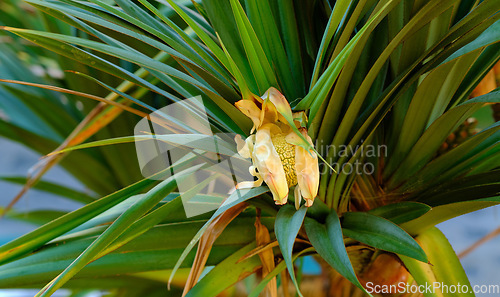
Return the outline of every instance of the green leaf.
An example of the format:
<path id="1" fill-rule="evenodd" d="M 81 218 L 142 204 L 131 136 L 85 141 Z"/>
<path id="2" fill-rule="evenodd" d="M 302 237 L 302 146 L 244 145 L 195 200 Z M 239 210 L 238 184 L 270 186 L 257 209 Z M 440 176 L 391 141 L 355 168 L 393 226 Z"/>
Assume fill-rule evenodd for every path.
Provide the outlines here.
<path id="1" fill-rule="evenodd" d="M 177 184 L 176 180 L 190 174 L 198 169 L 197 167 L 192 167 L 176 174 L 175 176 L 170 177 L 156 186 L 146 194 L 142 196 L 114 222 L 90 245 L 85 250 L 78 258 L 74 261 L 60 274 L 42 289 L 36 296 L 50 296 L 58 289 L 62 287 L 65 283 L 92 261 L 106 248 L 137 220 L 150 210 L 168 194 L 174 190 Z"/>
<path id="2" fill-rule="evenodd" d="M 324 32 L 318 52 L 316 58 L 313 72 L 313 76 L 311 80 L 311 84 L 309 89 L 311 90 L 316 83 L 318 79 L 320 70 L 323 65 L 328 48 L 333 37 L 338 28 L 346 14 L 348 9 L 352 2 L 346 1 L 336 1 L 334 8 L 331 14 L 326 28 Z"/>
<path id="3" fill-rule="evenodd" d="M 213 136 L 201 134 L 166 134 L 162 135 L 146 135 L 128 136 L 101 140 L 70 147 L 54 153 L 61 153 L 88 148 L 117 144 L 128 143 L 138 141 L 145 141 L 152 140 L 165 142 L 180 146 L 184 146 L 209 152 L 219 153 L 225 155 L 238 157 L 236 148 L 218 136 Z"/>
<path id="4" fill-rule="evenodd" d="M 204 30 L 176 3 L 172 0 L 166 0 L 171 6 L 179 15 L 190 27 L 217 58 L 228 70 L 228 62 L 226 57 L 220 46 L 216 44 Z"/>
<path id="5" fill-rule="evenodd" d="M 114 251 L 92 262 L 74 276 L 73 280 L 88 280 L 94 278 L 120 277 L 126 274 L 130 275 L 148 271 L 154 271 L 170 269 L 174 266 L 184 247 L 206 220 L 197 220 L 166 223 L 155 226 Z M 0 273 L 0 288 L 7 288 L 43 285 L 47 283 L 65 268 L 86 249 L 106 228 L 102 226 L 60 238 L 45 246 L 38 251 L 22 259 L 1 266 Z M 252 241 L 255 237 L 252 217 L 235 219 L 215 243 L 208 260 L 208 265 L 216 265 Z M 263 217 L 263 224 L 272 228 L 273 219 L 269 217 Z M 170 208 L 170 215 L 175 215 L 179 208 L 175 206 Z M 185 268 L 189 268 L 189 264 L 185 263 L 179 276 L 185 275 Z M 167 275 L 161 277 L 162 288 L 171 271 Z M 188 260 L 191 261 L 194 257 L 194 253 L 190 253 Z M 178 198 L 179 205 L 182 211 L 182 204 Z M 133 287 L 135 283 L 124 286 Z M 163 211 L 162 215 L 169 214 Z M 25 267 L 29 267 L 28 272 Z M 67 284 L 71 286 L 71 281 Z"/>
<path id="6" fill-rule="evenodd" d="M 404 255 L 418 260 L 424 262 L 428 261 L 425 253 L 415 240 L 411 236 L 398 226 L 387 220 L 367 213 L 357 212 L 350 212 L 344 214 L 342 225 L 345 236 L 380 249 Z"/>
<path id="7" fill-rule="evenodd" d="M 186 48 L 188 50 L 196 51 L 200 58 L 195 60 L 196 59 L 190 58 L 194 61 L 199 65 L 203 65 L 208 63 L 210 66 L 204 68 L 209 71 L 210 75 L 218 76 L 222 81 L 225 85 L 226 88 L 231 87 L 231 78 L 227 74 L 229 73 L 221 65 L 217 63 L 211 55 L 206 51 L 192 38 L 177 26 L 177 25 L 164 15 L 150 3 L 144 0 L 139 0 L 141 3 L 157 16 L 166 24 L 171 28 L 187 43 Z M 177 48 L 175 45 L 171 45 L 172 47 Z M 229 92 L 234 92 L 231 88 Z M 217 74 L 216 70 L 219 72 Z"/>
<path id="8" fill-rule="evenodd" d="M 292 260 L 293 247 L 295 240 L 304 220 L 307 211 L 307 207 L 303 206 L 297 210 L 291 205 L 288 204 L 281 207 L 276 217 L 275 226 L 275 234 L 279 244 L 280 249 L 292 280 L 296 288 L 299 295 L 302 296 L 299 286 L 295 277 L 293 261 Z"/>
<path id="9" fill-rule="evenodd" d="M 267 1 L 245 1 L 245 6 L 248 17 L 265 52 L 276 74 L 278 81 L 282 84 L 283 92 L 287 98 L 296 98 L 301 96 L 298 89 L 305 79 L 301 76 L 299 80 L 294 80 L 293 76 L 294 72 L 292 70 L 280 36 L 276 20 L 271 7 L 271 3 Z"/>
<path id="10" fill-rule="evenodd" d="M 262 265 L 258 256 L 255 255 L 242 261 L 239 260 L 256 247 L 255 242 L 254 242 L 241 249 L 231 255 L 217 265 L 194 286 L 185 296 L 190 297 L 204 296 L 207 297 L 215 297 L 227 288 L 235 283 L 243 277 L 252 274 Z"/>
<path id="11" fill-rule="evenodd" d="M 399 256 L 419 285 L 429 285 L 434 286 L 435 282 L 448 286 L 456 286 L 459 284 L 462 286 L 467 286 L 467 293 L 464 293 L 465 289 L 458 290 L 458 292 L 449 291 L 437 289 L 436 293 L 428 292 L 424 295 L 427 297 L 436 296 L 471 297 L 475 296 L 474 292 L 462 266 L 452 247 L 444 235 L 437 228 L 433 228 L 420 235 L 416 238 L 429 257 L 430 264 L 414 261 L 416 260 L 403 256 Z"/>
<path id="12" fill-rule="evenodd" d="M 492 153 L 493 158 L 498 148 L 498 138 L 500 134 L 500 123 L 496 123 L 470 138 L 450 151 L 428 163 L 425 167 L 414 176 L 414 179 L 408 181 L 399 189 L 402 191 L 409 189 L 416 191 L 420 189 L 423 185 L 427 185 L 427 188 L 434 187 L 465 174 L 470 170 L 475 170 L 474 165 L 481 164 L 481 160 L 495 166 L 492 169 L 498 166 L 497 163 L 491 163 L 487 161 L 495 161 L 495 159 L 489 160 L 488 155 Z"/>
<path id="13" fill-rule="evenodd" d="M 202 2 L 209 18 L 209 22 L 213 27 L 219 38 L 223 43 L 227 51 L 230 55 L 245 79 L 246 83 L 253 93 L 258 93 L 259 89 L 251 67 L 248 60 L 240 35 L 236 33 L 238 26 L 235 19 L 230 1 L 208 0 L 203 0 Z M 228 63 L 226 58 L 226 62 L 222 62 L 228 70 L 231 66 Z M 167 0 L 171 2 L 173 0 Z"/>
<path id="14" fill-rule="evenodd" d="M 459 216 L 465 214 L 482 209 L 500 204 L 500 196 L 471 201 L 467 201 L 437 206 L 433 208 L 430 212 L 416 219 L 403 224 L 400 226 L 410 234 L 417 235 L 440 223 Z"/>
<path id="15" fill-rule="evenodd" d="M 347 279 L 370 296 L 372 296 L 363 287 L 357 278 L 346 250 L 344 243 L 343 235 L 338 216 L 334 210 L 327 216 L 326 226 L 313 219 L 307 218 L 305 220 L 304 226 L 308 237 L 311 243 L 319 255 L 331 266 L 338 272 Z"/>
<path id="16" fill-rule="evenodd" d="M 453 296 L 457 297 L 468 296 L 475 296 L 466 274 L 453 248 L 443 233 L 436 228 L 433 228 L 420 235 L 416 238 L 428 256 L 431 267 L 437 280 L 450 285 L 459 283 L 469 287 L 469 293 L 458 293 Z"/>
<path id="17" fill-rule="evenodd" d="M 435 121 L 437 117 L 444 113 L 459 85 L 466 73 L 463 69 L 468 69 L 478 56 L 479 52 L 475 52 L 449 63 L 441 65 L 429 73 L 419 85 L 412 97 L 403 120 L 400 126 L 399 134 L 395 148 L 391 150 L 391 156 L 384 170 L 384 176 L 388 176 L 388 173 L 395 169 L 407 155 L 422 135 L 427 127 Z M 429 98 L 434 98 L 434 100 L 429 100 Z"/>
<path id="18" fill-rule="evenodd" d="M 258 85 L 258 93 L 262 94 L 271 86 L 279 87 L 273 70 L 256 34 L 251 25 L 239 1 L 235 0 L 230 0 L 231 6 L 240 36 L 251 68 Z"/>
<path id="19" fill-rule="evenodd" d="M 85 51 L 77 47 L 48 38 L 44 38 L 36 34 L 36 30 L 30 33 L 27 31 L 10 28 L 9 30 L 11 30 L 20 36 L 37 44 L 55 52 L 56 53 L 92 67 L 102 71 L 152 90 L 174 101 L 178 101 L 180 99 L 173 95 L 150 83 L 144 79 L 122 68 L 117 66 L 110 62 L 95 55 Z M 158 61 L 164 60 L 168 55 L 165 53 L 161 53 L 156 57 Z"/>
<path id="20" fill-rule="evenodd" d="M 7 218 L 13 219 L 30 223 L 38 225 L 43 225 L 52 221 L 66 214 L 67 213 L 63 211 L 51 210 L 37 210 L 25 212 L 15 212 L 11 210 L 6 215 Z M 1 207 L 0 210 L 4 210 Z"/>
<path id="21" fill-rule="evenodd" d="M 303 97 L 305 92 L 306 72 L 304 71 L 303 60 L 301 50 L 301 43 L 297 19 L 297 15 L 292 1 L 282 0 L 278 0 L 279 14 L 280 27 L 282 34 L 284 46 L 289 60 L 290 65 L 293 71 L 291 71 L 299 92 L 299 93 L 289 98 L 291 99 L 297 97 Z"/>
<path id="22" fill-rule="evenodd" d="M 344 135 L 345 136 L 351 135 L 355 133 L 353 137 L 339 139 L 339 130 L 332 130 L 336 131 L 333 146 L 337 147 L 343 143 L 345 139 L 350 139 L 348 146 L 354 147 L 359 144 L 369 136 L 374 134 L 375 130 L 394 103 L 396 99 L 400 97 L 420 76 L 431 69 L 431 63 L 426 63 L 430 66 L 426 67 L 415 68 L 431 53 L 437 49 L 434 48 L 424 55 L 394 81 L 381 95 L 379 102 L 375 108 L 369 112 L 365 111 L 360 122 L 360 126 L 355 126 L 354 130 L 348 125 L 344 128 L 348 129 Z M 441 2 L 429 2 L 424 9 L 420 10 L 416 16 L 403 28 L 384 51 L 370 71 L 374 76 L 369 79 L 375 79 L 379 72 L 374 70 L 375 64 L 380 70 L 384 66 L 382 57 L 392 51 L 391 47 L 397 49 L 397 44 L 404 39 L 405 34 L 409 34 L 421 27 L 442 11 L 447 9 L 451 2 L 439 1 Z M 322 190 L 328 182 L 325 197 L 332 197 L 333 202 L 339 200 L 341 194 L 348 185 L 344 185 L 346 178 L 337 180 L 337 176 L 333 175 L 330 181 L 322 179 Z M 345 114 L 344 119 L 350 121 L 357 116 Z M 367 92 L 369 95 L 369 88 L 362 90 L 365 87 L 360 87 L 357 92 Z M 343 158 L 336 163 L 342 165 L 349 158 Z M 410 76 L 408 83 L 407 80 L 412 70 L 417 70 L 417 74 Z M 441 61 L 445 59 L 439 55 L 435 57 L 436 61 Z M 400 89 L 399 85 L 406 81 L 407 85 Z M 331 126 L 323 122 L 323 127 L 329 127 Z M 399 90 L 398 94 L 395 97 L 393 93 Z M 340 83 L 336 85 L 341 86 L 345 84 Z M 439 5 L 437 10 L 434 5 Z M 355 95 L 353 102 L 357 99 Z M 367 75 L 366 82 L 370 75 Z M 373 113 L 368 116 L 372 111 Z M 351 133 L 350 131 L 356 131 Z M 338 100 L 333 101 L 338 102 Z M 330 119 L 330 117 L 325 118 Z"/>
<path id="23" fill-rule="evenodd" d="M 248 297 L 258 297 L 265 288 L 268 283 L 281 272 L 284 271 L 287 267 L 286 263 L 283 261 L 276 265 L 276 266 L 274 270 L 272 271 L 264 278 L 262 280 L 248 295 Z M 304 254 L 312 252 L 314 252 L 314 248 L 312 246 L 311 248 L 305 249 L 297 253 L 292 256 L 292 262 L 293 262 L 299 257 Z"/>
<path id="24" fill-rule="evenodd" d="M 403 202 L 390 204 L 370 210 L 368 213 L 377 216 L 384 218 L 398 225 L 410 221 L 419 217 L 431 210 L 431 207 L 423 203 L 407 201 Z"/>
<path id="25" fill-rule="evenodd" d="M 350 54 L 360 37 L 362 32 L 358 32 L 355 36 L 335 59 L 322 74 L 318 81 L 305 97 L 294 107 L 298 110 L 312 109 L 314 105 L 314 109 L 311 113 L 310 118 L 314 119 L 318 109 L 323 101 L 324 101 L 327 94 L 327 90 L 330 90 L 344 65 L 348 55 Z"/>
<path id="26" fill-rule="evenodd" d="M 391 177 L 388 182 L 388 188 L 393 188 L 400 184 L 426 165 L 436 152 L 439 147 L 451 133 L 473 113 L 483 106 L 486 103 L 495 102 L 499 102 L 500 98 L 500 91 L 495 92 L 471 99 L 445 113 L 430 125 L 412 148 L 404 160 L 398 164 L 398 168 Z"/>
<path id="27" fill-rule="evenodd" d="M 100 199 L 53 221 L 0 247 L 0 265 L 14 259 L 24 255 L 33 251 L 49 241 L 69 231 L 90 219 L 125 200 L 131 196 L 141 191 L 155 183 L 157 181 L 145 179 Z M 165 170 L 157 175 L 158 178 L 165 174 Z"/>
<path id="28" fill-rule="evenodd" d="M 113 13 L 117 16 L 126 20 L 140 28 L 160 38 L 171 47 L 197 64 L 188 63 L 188 61 L 180 61 L 197 68 L 203 68 L 208 70 L 211 76 L 216 77 L 218 82 L 223 82 L 218 86 L 230 85 L 226 71 L 198 44 L 188 34 L 183 31 L 174 23 L 160 12 L 153 6 L 147 2 L 140 1 L 144 5 L 162 20 L 169 28 L 162 24 L 156 21 L 147 14 L 143 14 L 145 22 L 141 22 L 139 18 L 133 17 L 133 14 L 128 14 L 110 5 L 98 0 L 91 0 L 106 10 Z M 84 17 L 79 17 L 85 20 L 91 20 L 95 23 L 103 26 L 103 18 L 111 21 L 107 22 L 107 26 L 117 31 L 139 40 L 166 52 L 171 52 L 170 48 L 148 37 L 141 33 L 140 37 L 132 32 L 136 28 L 129 30 L 125 29 L 126 25 L 117 26 L 113 23 L 120 21 L 111 18 L 109 14 L 105 14 L 86 5 L 78 4 L 73 2 L 72 4 L 95 13 L 102 18 L 92 18 L 92 15 Z M 143 11 L 138 6 L 130 5 L 129 10 Z M 81 15 L 81 11 L 76 11 L 70 10 L 71 14 L 76 15 Z"/>
<path id="29" fill-rule="evenodd" d="M 68 198 L 72 200 L 77 201 L 83 203 L 91 203 L 97 199 L 93 197 L 84 193 L 62 185 L 46 181 L 40 181 L 32 188 L 42 191 L 60 196 Z M 22 185 L 26 184 L 28 179 L 25 177 L 9 176 L 4 177 L 0 177 L 0 180 L 17 184 Z"/>
<path id="30" fill-rule="evenodd" d="M 469 201 L 498 196 L 500 193 L 500 170 L 492 170 L 484 173 L 453 179 L 418 195 L 417 199 L 434 207 L 435 206 L 459 202 Z"/>
<path id="31" fill-rule="evenodd" d="M 433 284 L 437 282 L 437 280 L 431 269 L 429 264 L 418 261 L 412 258 L 407 257 L 399 255 L 400 259 L 401 259 L 412 276 L 418 285 L 427 286 L 430 284 Z M 439 289 L 435 291 L 431 290 L 424 293 L 424 297 L 446 297 Z"/>
<path id="32" fill-rule="evenodd" d="M 356 93 L 343 117 L 338 129 L 335 134 L 332 144 L 335 147 L 345 143 L 351 133 L 351 131 L 366 98 L 373 83 L 376 79 L 380 70 L 389 58 L 392 53 L 403 41 L 406 37 L 424 26 L 428 22 L 450 7 L 456 0 L 444 0 L 437 2 L 430 1 L 421 9 L 417 13 L 410 21 L 391 41 L 378 58 L 359 87 Z M 390 1 L 379 11 L 378 16 L 381 17 L 385 16 L 388 12 L 389 5 L 395 5 L 395 1 Z M 328 122 L 332 118 L 326 117 L 326 121 L 321 122 L 324 128 L 329 127 Z M 369 124 L 367 119 L 364 124 Z M 377 19 L 380 23 L 381 18 Z M 373 26 L 378 24 L 374 22 Z M 338 162 L 341 164 L 344 162 Z"/>
<path id="33" fill-rule="evenodd" d="M 243 75 L 233 59 L 222 41 L 218 35 L 217 35 L 220 43 L 228 62 L 227 66 L 229 71 L 231 72 L 235 79 L 238 84 L 241 93 L 243 98 L 248 98 L 252 96 L 252 92 L 249 87 L 248 83 L 248 79 L 245 77 Z"/>
<path id="34" fill-rule="evenodd" d="M 212 100 L 208 100 L 203 101 L 208 114 L 211 117 L 220 124 L 226 126 L 225 128 L 229 131 L 237 133 L 241 133 L 242 130 L 234 123 L 237 123 L 244 127 L 249 119 L 239 112 L 236 107 L 215 93 L 207 96 Z M 175 124 L 179 126 L 184 130 L 195 131 L 191 126 L 178 120 L 175 118 L 161 112 L 149 105 L 129 95 L 102 82 L 97 80 L 91 76 L 81 73 L 75 73 L 93 81 L 114 93 L 135 103 L 153 112 L 157 112 L 161 117 L 160 121 L 167 122 L 170 124 Z M 149 70 L 157 76 L 161 78 L 163 82 L 167 83 L 164 79 L 171 80 L 168 77 L 158 72 Z M 191 93 L 186 90 L 185 97 L 191 97 L 191 94 L 195 94 L 199 91 L 195 91 Z M 179 83 L 179 88 L 182 88 Z"/>
<path id="35" fill-rule="evenodd" d="M 17 34 L 27 36 L 38 36 L 34 38 L 42 39 L 46 38 L 57 41 L 63 44 L 69 43 L 107 54 L 139 65 L 148 69 L 153 69 L 188 82 L 203 88 L 211 88 L 204 83 L 196 80 L 184 73 L 170 66 L 155 60 L 137 51 L 131 51 L 131 49 L 126 49 L 113 46 L 94 41 L 88 40 L 81 38 L 68 36 L 60 34 L 50 33 L 38 31 L 9 28 L 10 31 Z"/>
<path id="36" fill-rule="evenodd" d="M 333 143 L 333 147 L 337 147 L 344 142 L 346 138 L 338 138 L 343 134 L 351 131 L 353 121 L 358 116 L 347 114 L 353 111 L 357 113 L 360 109 L 364 101 L 365 97 L 359 102 L 352 100 L 346 113 L 341 123 L 348 126 L 336 128 L 345 102 L 347 88 L 349 85 L 355 67 L 350 67 L 342 68 L 346 64 L 351 65 L 357 63 L 357 59 L 361 54 L 367 40 L 371 33 L 397 3 L 399 1 L 386 1 L 380 8 L 369 20 L 343 48 L 330 64 L 309 94 L 302 100 L 305 102 L 315 100 L 311 105 L 310 119 L 311 117 L 310 127 L 319 140 L 328 143 L 333 139 L 337 139 L 340 141 Z M 372 68 L 369 74 L 374 73 L 378 76 L 377 69 Z M 323 184 L 328 183 L 328 178 L 324 178 Z M 356 88 L 359 92 L 364 89 Z"/>
<path id="37" fill-rule="evenodd" d="M 454 59 L 488 45 L 495 43 L 500 42 L 500 21 L 496 21 L 493 25 L 490 26 L 479 35 L 475 40 L 469 43 L 455 52 L 446 59 L 443 64 Z"/>
<path id="38" fill-rule="evenodd" d="M 500 58 L 500 43 L 496 43 L 492 45 L 487 47 L 483 50 L 478 58 L 470 68 L 453 98 L 451 101 L 454 104 L 451 106 L 455 106 L 469 99 L 469 97 L 472 92 L 489 71 L 493 68 Z"/>

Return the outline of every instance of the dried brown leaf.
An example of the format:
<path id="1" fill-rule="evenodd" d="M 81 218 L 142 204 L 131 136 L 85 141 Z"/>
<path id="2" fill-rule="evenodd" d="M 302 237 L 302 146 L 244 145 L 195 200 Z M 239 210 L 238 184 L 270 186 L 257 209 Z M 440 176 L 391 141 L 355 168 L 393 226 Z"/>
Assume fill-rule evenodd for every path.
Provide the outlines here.
<path id="1" fill-rule="evenodd" d="M 262 263 L 262 277 L 266 277 L 268 274 L 274 270 L 275 266 L 274 254 L 272 248 L 266 248 L 259 251 L 259 256 Z M 269 230 L 261 223 L 260 219 L 260 215 L 258 215 L 255 222 L 256 232 L 256 242 L 258 247 L 266 247 L 271 241 Z M 277 297 L 277 282 L 275 276 L 266 286 L 266 290 L 267 296 L 272 297 Z"/>
<path id="2" fill-rule="evenodd" d="M 213 245 L 216 240 L 231 221 L 239 215 L 248 205 L 247 203 L 241 203 L 229 209 L 215 219 L 209 226 L 205 232 L 200 238 L 196 254 L 187 282 L 186 282 L 182 296 L 185 296 L 192 288 L 196 284 L 202 273 Z"/>

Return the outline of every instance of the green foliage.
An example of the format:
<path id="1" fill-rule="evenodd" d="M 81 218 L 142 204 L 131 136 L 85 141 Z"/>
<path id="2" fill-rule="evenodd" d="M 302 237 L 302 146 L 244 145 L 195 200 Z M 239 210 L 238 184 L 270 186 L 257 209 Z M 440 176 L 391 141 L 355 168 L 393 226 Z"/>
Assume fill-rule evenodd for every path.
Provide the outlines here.
<path id="1" fill-rule="evenodd" d="M 364 290 L 355 273 L 345 247 L 343 237 L 341 225 L 338 216 L 333 210 L 328 216 L 325 224 L 322 224 L 313 219 L 307 218 L 305 222 L 305 229 L 310 241 L 319 255 L 330 265 L 343 276 L 354 284 L 360 289 Z"/>
<path id="2" fill-rule="evenodd" d="M 462 287 L 458 292 L 450 293 L 440 288 L 432 292 L 426 292 L 425 296 L 433 297 L 446 296 L 452 295 L 457 297 L 468 296 L 475 296 L 471 286 L 457 256 L 455 254 L 451 246 L 445 236 L 435 227 L 417 236 L 417 240 L 429 256 L 429 260 L 432 265 L 427 263 L 418 262 L 413 259 L 404 256 L 400 256 L 401 259 L 412 274 L 412 275 L 418 283 L 427 283 L 440 282 L 446 284 L 456 284 L 460 283 Z M 468 287 L 466 291 L 464 287 Z"/>
<path id="3" fill-rule="evenodd" d="M 256 255 L 244 258 L 256 248 L 253 224 L 257 208 L 263 211 L 263 223 L 270 229 L 284 260 L 248 292 L 256 297 L 272 278 L 287 268 L 295 285 L 301 287 L 294 274 L 293 260 L 315 252 L 342 275 L 362 290 L 345 246 L 358 241 L 378 249 L 400 254 L 417 281 L 427 279 L 422 261 L 436 259 L 431 244 L 421 248 L 409 234 L 442 238 L 428 229 L 446 219 L 499 203 L 499 122 L 491 125 L 440 156 L 437 150 L 462 123 L 485 104 L 500 102 L 500 91 L 469 100 L 471 91 L 500 58 L 500 1 L 451 0 L 269 1 L 205 0 L 201 1 L 93 0 L 26 0 L 31 6 L 10 0 L 0 2 L 0 55 L 0 136 L 19 142 L 42 155 L 55 151 L 37 178 L 1 177 L 5 182 L 22 183 L 87 205 L 67 214 L 48 209 L 37 213 L 22 214 L 11 211 L 9 217 L 29 217 L 41 227 L 0 247 L 0 287 L 44 287 L 37 296 L 49 296 L 59 288 L 84 289 L 113 289 L 110 294 L 129 296 L 155 296 L 168 280 L 177 285 L 185 282 L 185 269 L 194 259 L 193 249 L 214 219 L 232 206 L 245 201 L 252 206 L 228 226 L 213 248 L 207 264 L 214 266 L 186 296 L 215 296 L 262 266 Z M 175 180 L 141 179 L 131 135 L 139 117 L 182 99 L 202 95 L 213 131 L 248 134 L 252 124 L 233 104 L 252 93 L 261 96 L 271 85 L 283 93 L 295 111 L 306 110 L 309 117 L 309 132 L 323 161 L 339 170 L 322 173 L 319 194 L 312 208 L 295 210 L 289 205 L 276 210 L 266 187 L 258 187 L 220 207 L 216 212 L 194 218 L 185 218 Z M 91 195 L 41 180 L 36 183 L 45 170 L 58 163 L 92 191 Z M 358 163 L 374 165 L 374 172 L 357 174 L 343 170 Z M 163 140 L 181 145 L 193 136 L 165 136 Z M 368 146 L 385 147 L 376 157 L 362 154 Z M 445 280 L 451 269 L 436 267 L 435 276 Z M 342 145 L 353 149 L 342 155 L 337 152 Z M 196 149 L 203 149 L 203 139 L 198 139 Z M 170 292 L 173 297 L 181 294 L 178 287 Z M 35 76 L 33 65 L 44 71 Z M 295 237 L 308 244 L 295 244 Z"/>
<path id="4" fill-rule="evenodd" d="M 348 237 L 382 250 L 384 250 L 407 256 L 423 262 L 427 262 L 427 257 L 419 245 L 406 232 L 396 225 L 385 219 L 367 213 L 357 212 L 349 212 L 344 215 L 342 225 L 344 234 Z"/>
<path id="5" fill-rule="evenodd" d="M 293 247 L 295 240 L 302 225 L 306 214 L 307 209 L 304 205 L 297 211 L 290 205 L 285 205 L 280 210 L 276 216 L 275 227 L 276 238 L 278 242 L 287 267 L 292 280 L 294 283 L 300 295 L 301 295 L 300 290 L 295 275 L 292 259 Z"/>

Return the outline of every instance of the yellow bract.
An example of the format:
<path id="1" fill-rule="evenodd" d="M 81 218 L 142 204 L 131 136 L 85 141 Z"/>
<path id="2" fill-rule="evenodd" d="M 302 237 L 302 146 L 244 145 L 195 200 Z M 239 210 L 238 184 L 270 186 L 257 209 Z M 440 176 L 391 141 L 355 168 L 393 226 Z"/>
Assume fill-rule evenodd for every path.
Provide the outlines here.
<path id="1" fill-rule="evenodd" d="M 237 185 L 239 189 L 259 186 L 264 182 L 268 185 L 276 203 L 280 205 L 287 203 L 289 188 L 295 186 L 295 204 L 297 208 L 300 206 L 301 198 L 305 199 L 306 206 L 311 206 L 317 194 L 319 185 L 319 170 L 318 159 L 313 150 L 308 150 L 298 145 L 303 139 L 295 133 L 284 117 L 293 117 L 295 125 L 312 147 L 313 143 L 306 130 L 305 125 L 307 119 L 304 112 L 293 113 L 287 100 L 279 91 L 271 87 L 261 98 L 254 96 L 250 99 L 243 99 L 236 103 L 237 108 L 253 121 L 252 135 L 244 141 L 239 134 L 236 138 L 239 154 L 245 158 L 251 158 L 253 165 L 249 170 L 252 175 L 257 177 L 257 181 L 242 182 Z"/>

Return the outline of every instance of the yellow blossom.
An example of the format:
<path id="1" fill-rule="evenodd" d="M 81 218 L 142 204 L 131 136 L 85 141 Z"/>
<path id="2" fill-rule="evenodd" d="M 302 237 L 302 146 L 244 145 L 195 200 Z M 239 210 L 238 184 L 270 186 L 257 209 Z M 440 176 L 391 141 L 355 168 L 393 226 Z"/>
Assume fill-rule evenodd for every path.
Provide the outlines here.
<path id="1" fill-rule="evenodd" d="M 306 139 L 312 148 L 313 142 L 307 134 L 305 126 L 307 119 L 304 112 L 293 113 L 287 100 L 279 91 L 272 87 L 261 97 L 254 96 L 250 99 L 244 99 L 236 102 L 236 107 L 253 121 L 253 127 L 250 133 L 254 133 L 244 140 L 238 135 L 236 139 L 239 154 L 245 158 L 251 158 L 253 164 L 249 169 L 250 173 L 258 179 L 254 181 L 244 182 L 237 184 L 239 189 L 259 186 L 264 182 L 268 185 L 276 204 L 281 205 L 287 203 L 289 189 L 295 186 L 295 204 L 297 208 L 300 206 L 301 198 L 305 199 L 306 206 L 311 206 L 317 194 L 319 185 L 319 174 L 318 159 L 314 151 L 299 145 Z M 292 128 L 286 120 L 287 117 L 293 118 L 296 129 Z M 297 128 L 303 137 L 296 134 Z"/>

